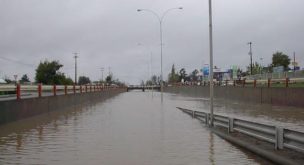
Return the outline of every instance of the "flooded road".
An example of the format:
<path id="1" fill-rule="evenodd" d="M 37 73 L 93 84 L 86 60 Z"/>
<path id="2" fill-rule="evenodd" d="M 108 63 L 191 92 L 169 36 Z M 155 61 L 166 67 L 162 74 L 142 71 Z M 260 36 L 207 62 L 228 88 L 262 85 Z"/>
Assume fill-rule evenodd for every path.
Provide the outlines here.
<path id="1" fill-rule="evenodd" d="M 243 151 L 213 134 L 197 120 L 193 120 L 187 115 L 176 109 L 177 106 L 198 108 L 204 107 L 204 103 L 199 99 L 168 94 L 164 94 L 164 103 L 160 103 L 159 93 L 143 92 L 135 91 L 121 94 L 113 98 L 103 102 L 95 103 L 79 106 L 64 110 L 0 126 L 0 164 L 69 164 L 73 165 L 94 164 L 117 165 L 150 165 L 154 164 L 165 165 L 169 165 L 224 164 L 266 164 L 263 160 Z"/>

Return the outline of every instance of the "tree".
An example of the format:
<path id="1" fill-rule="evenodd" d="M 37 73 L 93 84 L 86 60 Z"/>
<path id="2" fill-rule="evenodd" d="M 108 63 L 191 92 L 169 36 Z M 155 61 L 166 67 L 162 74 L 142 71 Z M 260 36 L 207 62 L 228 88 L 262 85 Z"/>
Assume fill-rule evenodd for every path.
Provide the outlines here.
<path id="1" fill-rule="evenodd" d="M 173 63 L 172 67 L 171 72 L 168 76 L 168 82 L 170 83 L 174 83 L 178 82 L 179 78 L 179 76 L 175 71 L 175 66 Z"/>
<path id="2" fill-rule="evenodd" d="M 193 70 L 190 76 L 190 79 L 193 81 L 197 81 L 198 80 L 198 76 L 196 75 L 200 72 L 196 69 L 194 70 Z"/>
<path id="3" fill-rule="evenodd" d="M 240 80 L 241 77 L 243 77 L 247 76 L 250 71 L 244 72 L 242 69 L 238 68 L 237 72 L 237 76 Z M 250 69 L 250 66 L 249 67 Z"/>
<path id="4" fill-rule="evenodd" d="M 29 78 L 28 78 L 27 74 L 24 74 L 21 78 L 20 82 L 23 83 L 30 82 Z"/>
<path id="5" fill-rule="evenodd" d="M 179 71 L 180 75 L 180 79 L 179 77 L 180 81 L 183 79 L 185 80 L 187 76 L 185 68 L 183 68 Z"/>
<path id="6" fill-rule="evenodd" d="M 52 84 L 61 85 L 71 85 L 71 79 L 67 78 L 66 77 L 63 73 L 59 72 L 59 69 L 64 66 L 58 62 L 60 61 L 53 61 L 49 62 L 48 60 L 43 61 L 45 62 L 40 62 L 36 70 L 36 74 L 35 79 L 37 83 L 41 83 L 49 85 L 54 85 Z"/>
<path id="7" fill-rule="evenodd" d="M 259 74 L 261 73 L 262 69 L 263 69 L 261 65 L 256 62 L 252 65 L 252 75 Z M 251 69 L 250 65 L 248 66 L 247 67 L 247 73 L 245 74 L 249 75 L 251 71 Z"/>
<path id="8" fill-rule="evenodd" d="M 91 83 L 90 79 L 89 78 L 89 77 L 84 76 L 80 76 L 78 80 L 78 84 L 81 85 L 83 85 Z"/>
<path id="9" fill-rule="evenodd" d="M 289 70 L 288 69 L 288 67 L 290 63 L 290 58 L 285 54 L 281 52 L 277 52 L 273 54 L 272 61 L 272 66 L 275 67 L 279 66 L 283 66 L 285 71 Z"/>
<path id="10" fill-rule="evenodd" d="M 157 85 L 158 83 L 158 77 L 155 75 L 154 74 L 151 78 L 152 85 Z"/>
<path id="11" fill-rule="evenodd" d="M 3 79 L 7 82 L 6 83 L 10 84 L 10 83 L 14 82 L 10 79 L 8 78 Z"/>
<path id="12" fill-rule="evenodd" d="M 113 78 L 112 74 L 109 74 L 106 78 L 106 82 L 109 84 L 113 83 L 112 82 L 112 76 Z"/>

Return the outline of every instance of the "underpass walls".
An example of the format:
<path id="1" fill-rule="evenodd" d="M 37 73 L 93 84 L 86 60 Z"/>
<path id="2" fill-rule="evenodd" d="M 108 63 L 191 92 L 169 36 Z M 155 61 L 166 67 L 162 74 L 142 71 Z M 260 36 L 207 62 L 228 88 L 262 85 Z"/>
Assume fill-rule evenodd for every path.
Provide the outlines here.
<path id="1" fill-rule="evenodd" d="M 235 100 L 238 101 L 251 103 L 256 104 L 269 104 L 277 106 L 285 106 L 304 107 L 304 88 L 271 88 L 263 87 L 259 88 L 247 87 L 220 86 L 219 86 L 214 86 L 214 97 L 217 99 Z M 209 86 L 172 86 L 170 87 L 165 87 L 164 90 L 166 92 L 173 93 L 177 93 L 193 97 L 202 97 L 209 98 Z"/>
<path id="2" fill-rule="evenodd" d="M 65 95 L 50 96 L 46 97 L 34 98 L 29 98 L 18 100 L 0 101 L 0 125 L 6 123 L 23 119 L 41 114 L 50 112 L 63 109 L 67 107 L 84 103 L 92 101 L 100 100 L 101 101 L 119 94 L 119 93 L 126 92 L 126 89 L 122 88 L 123 89 L 114 89 L 102 91 L 86 93 L 80 93 Z"/>

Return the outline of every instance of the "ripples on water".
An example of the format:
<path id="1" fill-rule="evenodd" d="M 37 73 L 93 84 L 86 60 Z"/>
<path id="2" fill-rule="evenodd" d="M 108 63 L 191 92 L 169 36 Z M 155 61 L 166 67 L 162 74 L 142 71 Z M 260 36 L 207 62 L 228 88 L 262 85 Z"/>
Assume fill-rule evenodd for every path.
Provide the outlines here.
<path id="1" fill-rule="evenodd" d="M 95 103 L 79 106 L 64 110 L 8 124 L 0 127 L 0 164 L 82 164 L 129 165 L 148 165 L 152 164 L 167 165 L 178 164 L 176 165 L 217 164 L 257 164 L 261 163 L 257 158 L 244 152 L 213 134 L 196 120 L 192 120 L 189 116 L 182 113 L 175 108 L 177 106 L 184 106 L 197 108 L 202 106 L 201 100 L 193 98 L 165 94 L 164 103 L 160 104 L 159 93 L 154 92 L 154 96 L 149 92 L 127 92 L 101 103 Z"/>

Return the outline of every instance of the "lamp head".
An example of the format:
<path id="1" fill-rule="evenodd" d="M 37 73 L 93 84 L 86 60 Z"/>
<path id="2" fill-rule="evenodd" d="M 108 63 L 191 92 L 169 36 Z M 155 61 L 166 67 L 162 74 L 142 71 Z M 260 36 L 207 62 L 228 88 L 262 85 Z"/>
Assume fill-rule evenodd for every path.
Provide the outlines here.
<path id="1" fill-rule="evenodd" d="M 137 9 L 137 13 L 138 12 L 142 11 L 142 9 Z"/>
<path id="2" fill-rule="evenodd" d="M 183 8 L 184 7 L 179 7 L 178 9 L 182 10 Z"/>

